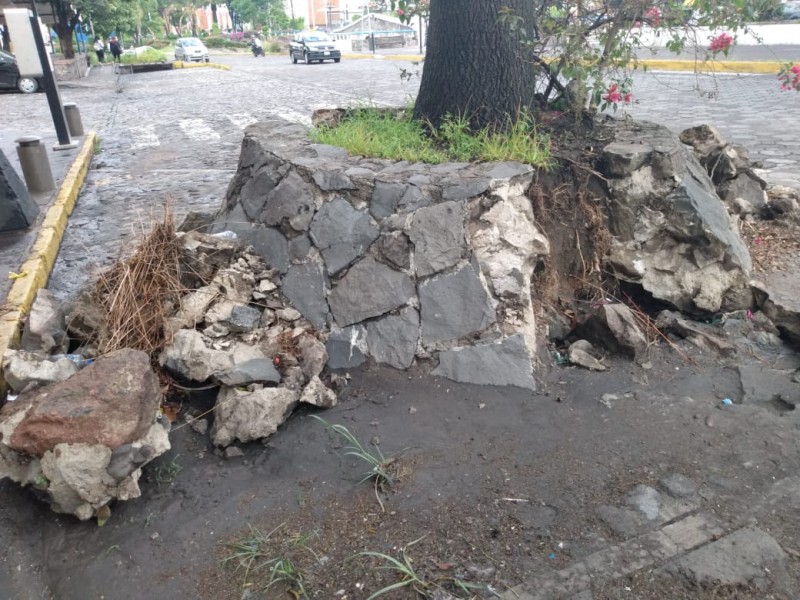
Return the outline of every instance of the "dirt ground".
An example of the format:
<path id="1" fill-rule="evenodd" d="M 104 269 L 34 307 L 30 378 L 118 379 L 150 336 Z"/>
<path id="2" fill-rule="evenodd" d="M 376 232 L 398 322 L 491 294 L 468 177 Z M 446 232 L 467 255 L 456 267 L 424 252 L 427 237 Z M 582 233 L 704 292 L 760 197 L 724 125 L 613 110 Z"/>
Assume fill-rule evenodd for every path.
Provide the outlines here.
<path id="1" fill-rule="evenodd" d="M 172 451 L 147 467 L 142 498 L 114 506 L 112 518 L 104 527 L 53 514 L 32 495 L 6 481 L 0 483 L 0 529 L 4 542 L 0 555 L 0 598 L 114 599 L 171 598 L 237 599 L 242 598 L 363 598 L 403 578 L 380 556 L 359 554 L 369 551 L 402 560 L 404 550 L 421 588 L 433 595 L 439 585 L 459 598 L 492 597 L 535 575 L 558 569 L 620 540 L 596 515 L 598 505 L 617 504 L 635 484 L 653 484 L 666 473 L 681 473 L 697 483 L 702 508 L 734 528 L 758 520 L 749 509 L 771 484 L 799 471 L 798 411 L 783 412 L 770 405 L 721 405 L 721 398 L 742 396 L 734 364 L 682 345 L 697 364 L 692 366 L 664 345 L 652 348 L 651 370 L 609 357 L 610 371 L 602 373 L 542 364 L 539 392 L 458 384 L 422 374 L 375 367 L 354 371 L 337 408 L 318 413 L 329 422 L 344 425 L 365 444 L 378 444 L 385 457 L 397 456 L 395 486 L 378 496 L 371 482 L 358 483 L 368 468 L 354 457 L 343 456 L 343 443 L 305 410 L 294 415 L 266 444 L 243 445 L 244 457 L 224 459 L 205 437 L 177 423 Z M 644 571 L 622 580 L 598 584 L 594 598 L 789 598 L 783 592 L 724 587 L 705 589 Z M 796 509 L 788 505 L 758 522 L 788 550 L 797 591 L 799 531 Z M 411 586 L 403 586 L 384 598 L 414 598 Z M 196 412 L 211 404 L 208 397 L 183 406 Z M 598 401 L 605 392 L 620 396 L 609 406 Z M 288 572 L 291 580 L 264 587 Z"/>

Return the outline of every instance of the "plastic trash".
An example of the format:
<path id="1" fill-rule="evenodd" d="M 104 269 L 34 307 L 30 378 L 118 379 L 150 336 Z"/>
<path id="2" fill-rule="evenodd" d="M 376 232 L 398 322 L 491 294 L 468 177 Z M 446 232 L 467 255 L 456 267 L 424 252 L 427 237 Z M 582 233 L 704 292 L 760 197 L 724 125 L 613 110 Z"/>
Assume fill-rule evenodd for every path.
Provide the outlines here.
<path id="1" fill-rule="evenodd" d="M 725 398 L 722 400 L 722 404 L 726 406 L 730 406 L 733 405 L 733 401 L 729 398 Z"/>
<path id="2" fill-rule="evenodd" d="M 12 402 L 17 400 L 18 395 L 14 394 L 7 394 L 6 400 L 9 402 Z"/>
<path id="3" fill-rule="evenodd" d="M 556 558 L 556 554 L 554 553 L 550 553 L 548 556 L 548 557 L 550 560 L 554 560 Z"/>
<path id="4" fill-rule="evenodd" d="M 211 235 L 213 237 L 230 240 L 235 240 L 239 238 L 236 233 L 228 230 L 226 231 L 219 232 Z"/>
<path id="5" fill-rule="evenodd" d="M 93 359 L 88 359 L 78 354 L 57 354 L 49 357 L 50 360 L 54 362 L 65 358 L 73 362 L 80 368 L 87 366 L 93 362 Z"/>

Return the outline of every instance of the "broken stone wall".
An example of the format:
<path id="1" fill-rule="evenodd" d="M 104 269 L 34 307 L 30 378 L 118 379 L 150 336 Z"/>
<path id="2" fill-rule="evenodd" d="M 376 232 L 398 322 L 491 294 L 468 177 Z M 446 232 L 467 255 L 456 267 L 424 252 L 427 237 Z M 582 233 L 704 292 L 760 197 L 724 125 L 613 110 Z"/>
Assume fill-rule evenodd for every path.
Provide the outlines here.
<path id="1" fill-rule="evenodd" d="M 280 289 L 307 320 L 327 335 L 328 367 L 345 368 L 361 365 L 368 358 L 403 370 L 417 359 L 433 359 L 439 363 L 433 373 L 466 382 L 534 388 L 531 363 L 536 341 L 530 279 L 536 259 L 548 252 L 548 241 L 536 227 L 527 193 L 535 169 L 519 163 L 450 163 L 435 165 L 353 157 L 340 148 L 311 143 L 304 127 L 276 120 L 250 126 L 245 135 L 237 173 L 229 188 L 224 208 L 218 216 L 213 231 L 234 231 L 245 244 L 251 244 L 271 268 L 281 271 Z"/>

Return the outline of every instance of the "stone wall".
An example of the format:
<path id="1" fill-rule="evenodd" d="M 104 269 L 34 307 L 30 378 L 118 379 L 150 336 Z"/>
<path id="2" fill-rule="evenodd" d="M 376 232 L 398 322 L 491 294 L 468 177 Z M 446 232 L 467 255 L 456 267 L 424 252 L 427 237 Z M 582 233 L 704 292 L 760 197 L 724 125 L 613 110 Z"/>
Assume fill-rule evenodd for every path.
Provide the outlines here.
<path id="1" fill-rule="evenodd" d="M 62 81 L 78 80 L 86 75 L 88 68 L 88 58 L 86 54 L 76 54 L 74 58 L 70 59 L 55 59 L 53 62 L 54 74 L 57 80 Z"/>
<path id="2" fill-rule="evenodd" d="M 311 142 L 304 127 L 273 119 L 247 128 L 237 171 L 213 231 L 233 230 L 246 244 L 251 244 L 269 266 L 282 272 L 281 291 L 310 322 L 327 336 L 328 367 L 349 369 L 369 359 L 404 370 L 416 360 L 429 359 L 437 365 L 432 372 L 458 381 L 535 388 L 531 364 L 536 338 L 530 279 L 537 258 L 549 252 L 548 240 L 537 229 L 526 193 L 535 172 L 530 166 L 511 162 L 474 164 L 454 163 L 435 165 L 353 157 L 342 149 Z"/>

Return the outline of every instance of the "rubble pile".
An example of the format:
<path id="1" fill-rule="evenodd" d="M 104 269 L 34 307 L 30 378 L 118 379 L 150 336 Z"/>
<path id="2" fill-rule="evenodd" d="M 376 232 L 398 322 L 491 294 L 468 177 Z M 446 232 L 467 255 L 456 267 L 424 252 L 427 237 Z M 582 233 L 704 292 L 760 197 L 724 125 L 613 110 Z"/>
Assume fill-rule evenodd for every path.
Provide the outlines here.
<path id="1" fill-rule="evenodd" d="M 181 276 L 188 290 L 176 305 L 169 307 L 164 334 L 167 344 L 153 357 L 139 350 L 121 349 L 99 356 L 96 343 L 108 326 L 94 293 L 87 289 L 70 305 L 62 308 L 47 290 L 40 290 L 25 328 L 21 350 L 10 350 L 3 358 L 4 379 L 12 391 L 0 411 L 0 475 L 37 490 L 56 512 L 70 513 L 83 520 L 106 515 L 110 501 L 138 498 L 141 467 L 170 449 L 169 434 L 171 424 L 162 404 L 173 382 L 181 389 L 219 387 L 212 420 L 188 410 L 181 416 L 196 431 L 210 431 L 211 441 L 220 447 L 262 439 L 272 435 L 300 402 L 325 408 L 336 405 L 337 394 L 319 379 L 328 358 L 324 338 L 280 293 L 273 280 L 278 272 L 266 268 L 262 258 L 227 234 L 219 236 L 190 232 L 179 234 Z M 162 367 L 161 382 L 150 360 Z M 72 355 L 63 352 L 76 347 Z"/>

